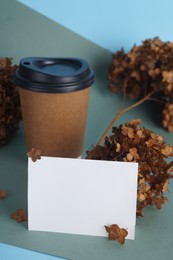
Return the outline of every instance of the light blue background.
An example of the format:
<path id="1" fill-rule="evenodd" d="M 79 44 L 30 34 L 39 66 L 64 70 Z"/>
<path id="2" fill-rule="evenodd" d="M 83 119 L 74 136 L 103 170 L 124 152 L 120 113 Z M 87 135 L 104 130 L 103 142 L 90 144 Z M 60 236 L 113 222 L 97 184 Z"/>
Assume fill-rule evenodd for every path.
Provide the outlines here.
<path id="1" fill-rule="evenodd" d="M 85 1 L 79 0 L 19 0 L 19 2 L 23 3 L 59 23 L 99 45 L 113 52 L 122 47 L 127 51 L 132 47 L 134 43 L 139 44 L 147 38 L 151 38 L 158 36 L 164 41 L 173 41 L 173 0 L 115 0 L 89 0 Z"/>
<path id="2" fill-rule="evenodd" d="M 9 246 L 4 244 L 0 244 L 0 260 L 15 260 L 13 259 L 20 260 L 62 260 L 65 258 L 61 258 L 48 255 L 35 252 L 19 248 L 13 246 Z"/>

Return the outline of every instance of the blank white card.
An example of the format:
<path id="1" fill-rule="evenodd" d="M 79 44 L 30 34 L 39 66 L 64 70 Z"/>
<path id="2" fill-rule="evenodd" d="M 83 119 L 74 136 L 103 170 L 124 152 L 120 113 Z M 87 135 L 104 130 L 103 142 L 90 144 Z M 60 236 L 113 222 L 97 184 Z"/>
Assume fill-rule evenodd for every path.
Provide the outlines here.
<path id="1" fill-rule="evenodd" d="M 84 159 L 75 159 L 48 157 L 43 157 L 35 162 L 28 158 L 28 230 L 57 232 L 75 234 L 98 236 L 107 236 L 105 225 L 117 224 L 121 227 L 128 229 L 128 239 L 134 239 L 135 234 L 136 212 L 137 186 L 138 164 L 136 163 L 90 160 Z"/>

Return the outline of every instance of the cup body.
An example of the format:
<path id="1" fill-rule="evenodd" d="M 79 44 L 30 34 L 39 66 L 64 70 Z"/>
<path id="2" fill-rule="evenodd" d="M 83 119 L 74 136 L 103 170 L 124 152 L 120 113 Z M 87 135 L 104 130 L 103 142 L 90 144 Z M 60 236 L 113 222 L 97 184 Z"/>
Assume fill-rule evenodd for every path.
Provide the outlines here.
<path id="1" fill-rule="evenodd" d="M 47 64 L 49 64 L 46 58 L 46 73 L 45 72 L 45 67 L 40 73 L 46 74 L 48 71 L 50 75 L 49 79 L 51 83 L 44 78 L 43 82 L 38 84 L 38 79 L 35 85 L 32 81 L 32 72 L 30 78 L 23 77 L 22 71 L 19 65 L 19 70 L 16 75 L 16 81 L 19 86 L 18 88 L 19 92 L 26 140 L 27 152 L 33 148 L 40 149 L 43 156 L 61 157 L 76 158 L 82 155 L 83 149 L 88 106 L 89 95 L 90 91 L 90 86 L 86 85 L 90 81 L 83 82 L 80 87 L 78 83 L 77 85 L 76 68 L 75 69 L 76 84 L 74 88 L 74 78 L 71 85 L 69 82 L 69 75 L 72 79 L 74 68 L 69 74 L 69 60 L 68 61 L 68 68 L 67 77 L 68 83 L 64 83 L 64 77 L 66 77 L 65 69 L 64 68 L 66 65 L 61 66 L 58 64 L 57 69 L 63 68 L 63 83 L 56 84 L 51 82 L 51 77 L 52 73 L 51 68 Z M 60 79 L 62 72 L 57 72 Z M 30 65 L 31 61 L 27 64 L 25 57 L 25 65 Z M 93 79 L 93 72 L 89 77 Z M 55 77 L 55 70 L 54 72 L 53 71 Z M 45 91 L 46 88 L 48 92 Z"/>

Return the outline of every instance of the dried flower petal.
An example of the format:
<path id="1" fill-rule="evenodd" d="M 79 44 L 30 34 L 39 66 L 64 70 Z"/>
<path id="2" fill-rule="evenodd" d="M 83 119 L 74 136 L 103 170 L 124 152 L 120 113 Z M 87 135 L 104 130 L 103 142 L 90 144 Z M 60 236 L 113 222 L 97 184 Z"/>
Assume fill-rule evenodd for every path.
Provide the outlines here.
<path id="1" fill-rule="evenodd" d="M 124 124 L 122 127 L 122 134 L 129 137 L 130 138 L 134 138 L 134 135 L 133 128 L 129 127 L 126 127 Z"/>
<path id="2" fill-rule="evenodd" d="M 166 156 L 171 156 L 173 149 L 173 147 L 169 145 L 166 145 L 162 150 L 161 148 L 161 153 Z"/>
<path id="3" fill-rule="evenodd" d="M 0 200 L 4 199 L 6 197 L 7 193 L 5 191 L 1 190 L 0 191 Z"/>
<path id="4" fill-rule="evenodd" d="M 161 209 L 166 202 L 167 202 L 167 198 L 165 197 L 159 197 L 161 198 L 157 197 L 154 197 L 153 199 L 153 203 L 156 205 L 157 209 Z"/>
<path id="5" fill-rule="evenodd" d="M 121 145 L 118 143 L 116 143 L 116 152 L 120 152 L 121 148 Z"/>
<path id="6" fill-rule="evenodd" d="M 141 124 L 141 119 L 134 119 L 130 121 L 129 120 L 128 125 L 135 126 L 137 127 L 138 126 Z"/>

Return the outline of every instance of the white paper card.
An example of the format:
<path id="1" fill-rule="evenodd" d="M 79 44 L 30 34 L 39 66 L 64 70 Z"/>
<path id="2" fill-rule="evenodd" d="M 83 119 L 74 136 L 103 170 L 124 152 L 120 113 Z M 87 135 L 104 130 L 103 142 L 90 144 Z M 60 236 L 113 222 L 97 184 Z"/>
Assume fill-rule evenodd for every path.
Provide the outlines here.
<path id="1" fill-rule="evenodd" d="M 35 162 L 30 159 L 28 165 L 28 226 L 29 230 L 46 231 L 76 234 L 100 236 L 106 236 L 108 235 L 105 229 L 105 225 L 117 224 L 121 227 L 128 229 L 128 239 L 134 239 L 136 218 L 136 204 L 138 163 L 132 163 L 79 159 L 75 159 L 48 157 L 43 157 Z"/>

